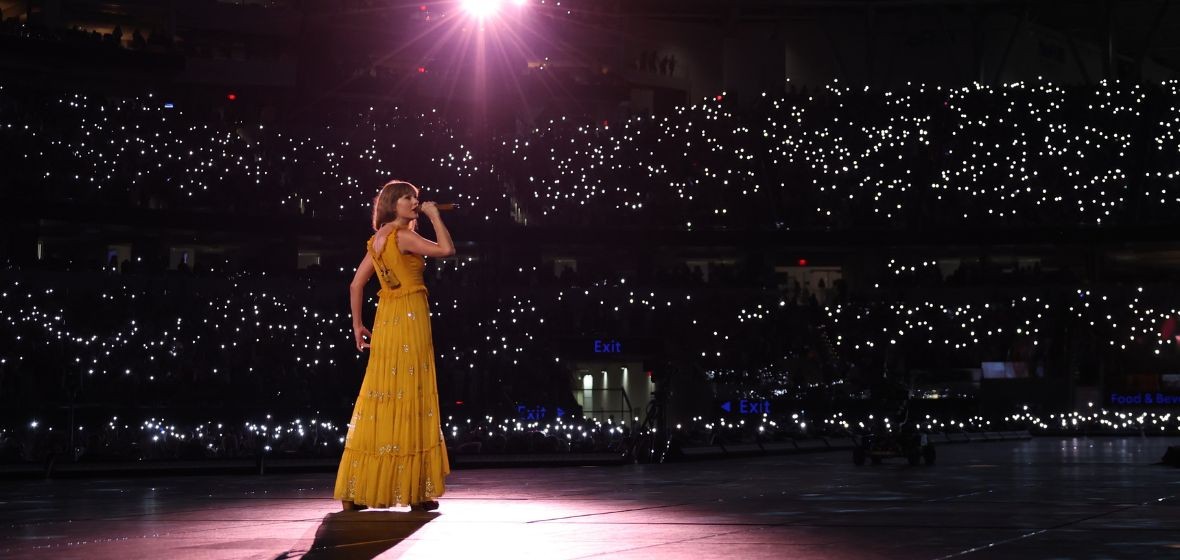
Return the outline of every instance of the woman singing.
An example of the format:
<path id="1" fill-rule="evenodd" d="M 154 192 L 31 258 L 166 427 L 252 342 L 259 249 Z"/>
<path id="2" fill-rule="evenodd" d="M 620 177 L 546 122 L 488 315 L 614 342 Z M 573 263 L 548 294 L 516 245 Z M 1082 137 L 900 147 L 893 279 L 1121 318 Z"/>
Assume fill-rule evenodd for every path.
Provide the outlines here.
<path id="1" fill-rule="evenodd" d="M 350 303 L 355 342 L 358 350 L 371 349 L 366 371 L 351 419 L 335 485 L 334 498 L 341 500 L 345 511 L 409 505 L 413 510 L 430 511 L 438 508 L 437 498 L 444 493 L 449 464 L 441 430 L 433 346 L 427 292 L 423 282 L 424 257 L 445 257 L 455 254 L 453 242 L 434 202 L 418 203 L 418 188 L 407 182 L 394 180 L 384 185 L 374 200 L 372 226 L 377 233 L 367 242 L 367 254 L 361 262 L 350 285 Z M 363 325 L 361 311 L 364 287 L 374 273 L 381 285 L 372 333 Z M 437 236 L 437 244 L 424 238 L 414 231 L 419 213 L 430 219 Z"/>

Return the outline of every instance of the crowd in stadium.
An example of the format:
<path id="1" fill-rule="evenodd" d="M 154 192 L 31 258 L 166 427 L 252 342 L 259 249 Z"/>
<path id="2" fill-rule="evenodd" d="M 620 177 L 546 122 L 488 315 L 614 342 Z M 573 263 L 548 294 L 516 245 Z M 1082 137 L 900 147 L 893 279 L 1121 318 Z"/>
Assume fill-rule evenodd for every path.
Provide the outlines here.
<path id="1" fill-rule="evenodd" d="M 1177 178 L 1177 84 L 1150 87 L 1115 83 L 1080 89 L 1021 83 L 997 87 L 933 88 L 914 85 L 899 91 L 853 91 L 835 86 L 811 94 L 793 93 L 732 107 L 722 95 L 662 116 L 637 116 L 615 123 L 570 117 L 543 123 L 522 134 L 485 139 L 443 120 L 436 111 L 388 107 L 311 116 L 286 124 L 243 122 L 199 108 L 179 106 L 157 95 L 115 99 L 88 95 L 47 95 L 38 91 L 0 90 L 0 118 L 6 150 L 3 163 L 18 184 L 39 184 L 42 200 L 98 201 L 144 207 L 192 206 L 220 211 L 313 212 L 320 217 L 350 218 L 366 204 L 380 178 L 400 174 L 417 178 L 431 193 L 467 204 L 485 220 L 524 219 L 530 224 L 603 225 L 631 224 L 676 229 L 744 229 L 1088 226 L 1166 223 L 1179 200 L 1168 192 Z"/>
<path id="2" fill-rule="evenodd" d="M 129 210 L 192 211 L 215 217 L 280 215 L 364 223 L 375 188 L 389 177 L 402 177 L 425 186 L 424 197 L 460 203 L 466 223 L 595 229 L 768 232 L 810 230 L 870 235 L 877 231 L 1063 227 L 1081 229 L 1168 224 L 1176 208 L 1177 86 L 1106 85 L 1064 89 L 1044 83 L 950 89 L 913 86 L 894 92 L 841 88 L 764 98 L 740 107 L 721 96 L 663 115 L 597 123 L 574 117 L 547 122 L 518 135 L 478 138 L 429 109 L 368 108 L 281 122 L 235 120 L 232 115 L 151 95 L 123 98 L 0 87 L 0 200 L 27 208 L 72 205 L 117 213 Z M 669 342 L 662 370 L 731 393 L 766 399 L 817 390 L 829 401 L 853 397 L 881 373 L 1015 361 L 1026 365 L 1031 377 L 1075 374 L 1095 382 L 1108 370 L 1153 371 L 1175 362 L 1175 323 L 1180 303 L 1164 281 L 1091 281 L 1075 270 L 954 258 L 953 268 L 900 256 L 863 273 L 870 283 L 801 286 L 766 263 L 693 268 L 663 261 L 630 273 L 584 265 L 564 272 L 535 256 L 476 258 L 461 253 L 455 259 L 430 261 L 428 273 L 442 398 L 455 418 L 499 417 L 470 424 L 454 420 L 451 443 L 520 449 L 505 415 L 518 401 L 573 405 L 560 339 L 601 334 L 659 337 Z M 47 424 L 64 431 L 61 410 L 77 411 L 74 439 L 95 455 L 156 457 L 250 455 L 274 438 L 298 453 L 320 446 L 338 454 L 338 433 L 365 366 L 352 345 L 345 287 L 353 271 L 323 267 L 266 274 L 232 262 L 168 271 L 165 263 L 112 262 L 97 253 L 93 258 L 5 264 L 0 301 L 0 401 L 15 405 L 3 433 L 5 456 L 31 458 L 52 447 Z M 564 448 L 601 449 L 620 436 L 613 424 L 549 426 L 534 446 L 549 449 L 565 430 Z M 810 430 L 848 429 L 820 420 Z M 173 421 L 156 420 L 152 410 L 167 410 Z M 836 408 L 811 405 L 825 419 Z"/>

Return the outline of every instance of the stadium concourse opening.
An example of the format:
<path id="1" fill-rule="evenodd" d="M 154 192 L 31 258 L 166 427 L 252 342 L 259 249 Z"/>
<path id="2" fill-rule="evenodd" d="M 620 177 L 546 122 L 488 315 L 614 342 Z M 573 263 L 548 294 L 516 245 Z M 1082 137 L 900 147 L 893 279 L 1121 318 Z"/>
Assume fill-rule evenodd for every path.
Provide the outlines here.
<path id="1" fill-rule="evenodd" d="M 636 422 L 644 421 L 645 410 L 655 386 L 652 369 L 645 366 L 645 361 L 656 357 L 658 342 L 650 339 L 598 337 L 567 340 L 565 345 L 570 355 L 574 398 L 581 411 L 581 415 L 601 422 L 634 428 Z"/>

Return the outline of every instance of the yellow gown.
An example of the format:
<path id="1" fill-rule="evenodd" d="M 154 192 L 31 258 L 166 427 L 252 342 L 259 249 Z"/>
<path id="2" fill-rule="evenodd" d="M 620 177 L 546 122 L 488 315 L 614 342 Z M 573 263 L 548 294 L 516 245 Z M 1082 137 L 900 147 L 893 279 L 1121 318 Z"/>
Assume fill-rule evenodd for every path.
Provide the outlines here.
<path id="1" fill-rule="evenodd" d="M 375 236 L 369 239 L 367 247 L 381 285 L 366 371 L 349 425 L 333 497 L 376 508 L 417 504 L 441 496 L 445 490 L 445 478 L 450 471 L 440 423 L 434 354 L 426 287 L 423 283 L 424 257 L 402 254 L 397 248 L 398 228 L 388 235 L 379 255 L 374 249 Z"/>

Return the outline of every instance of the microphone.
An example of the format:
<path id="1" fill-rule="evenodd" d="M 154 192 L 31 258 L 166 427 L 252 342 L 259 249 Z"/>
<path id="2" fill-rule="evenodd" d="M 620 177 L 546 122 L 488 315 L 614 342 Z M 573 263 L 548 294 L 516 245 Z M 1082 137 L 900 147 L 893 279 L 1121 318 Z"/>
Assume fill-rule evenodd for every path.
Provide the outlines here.
<path id="1" fill-rule="evenodd" d="M 450 211 L 456 209 L 457 205 L 454 203 L 436 203 L 436 208 L 441 211 Z"/>

